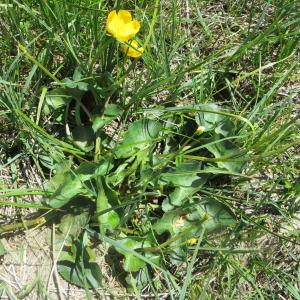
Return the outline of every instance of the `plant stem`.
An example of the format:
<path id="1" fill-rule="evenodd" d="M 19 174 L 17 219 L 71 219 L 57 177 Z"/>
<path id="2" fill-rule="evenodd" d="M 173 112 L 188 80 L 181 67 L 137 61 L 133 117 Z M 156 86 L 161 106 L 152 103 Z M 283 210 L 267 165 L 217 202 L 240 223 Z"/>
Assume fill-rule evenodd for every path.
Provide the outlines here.
<path id="1" fill-rule="evenodd" d="M 21 222 L 10 224 L 4 225 L 0 227 L 0 234 L 3 233 L 10 232 L 18 229 L 25 228 L 25 229 L 28 228 L 43 224 L 47 221 L 46 220 L 44 217 L 39 217 L 39 218 L 31 220 L 28 220 Z"/>

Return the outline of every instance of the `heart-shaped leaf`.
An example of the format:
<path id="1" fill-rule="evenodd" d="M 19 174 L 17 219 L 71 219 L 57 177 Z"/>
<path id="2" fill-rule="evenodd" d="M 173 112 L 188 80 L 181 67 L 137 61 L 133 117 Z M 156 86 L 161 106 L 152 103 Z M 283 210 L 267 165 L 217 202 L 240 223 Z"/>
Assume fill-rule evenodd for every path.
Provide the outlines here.
<path id="1" fill-rule="evenodd" d="M 90 89 L 89 83 L 80 80 L 82 76 L 78 69 L 76 69 L 73 76 L 73 80 L 66 78 L 61 81 L 63 85 L 50 91 L 46 94 L 45 101 L 43 108 L 43 112 L 47 115 L 51 113 L 54 119 L 58 122 L 62 122 L 65 107 L 70 103 L 72 99 L 80 101 L 85 93 Z"/>
<path id="2" fill-rule="evenodd" d="M 104 179 L 103 178 L 99 178 L 99 187 L 98 196 L 96 202 L 96 210 L 100 231 L 102 231 L 106 229 L 104 228 L 113 229 L 119 224 L 120 220 L 118 213 L 114 210 L 106 211 L 108 210 L 119 204 L 118 201 L 116 193 L 108 187 Z"/>
<path id="3" fill-rule="evenodd" d="M 65 215 L 61 218 L 60 223 L 58 230 L 57 241 L 57 248 L 60 249 L 63 241 L 70 243 L 73 239 L 77 239 L 81 233 L 83 228 L 87 225 L 90 219 L 90 215 L 88 210 L 81 209 L 82 212 L 77 214 L 73 213 L 70 213 Z"/>
<path id="4" fill-rule="evenodd" d="M 119 253 L 123 254 L 125 258 L 123 266 L 124 270 L 128 272 L 136 272 L 145 267 L 147 263 L 143 260 L 139 258 L 132 253 L 118 247 L 114 247 Z M 124 238 L 117 240 L 120 245 L 120 246 L 124 246 L 129 249 L 138 251 L 137 249 L 141 250 L 143 249 L 151 246 L 151 243 L 147 240 L 142 240 L 138 238 L 124 237 Z M 160 260 L 160 256 L 157 255 L 150 252 L 146 252 L 145 255 L 147 258 L 157 265 L 159 265 Z"/>
<path id="5" fill-rule="evenodd" d="M 93 163 L 83 163 L 75 170 L 71 170 L 64 173 L 63 181 L 58 187 L 47 202 L 51 207 L 58 208 L 68 203 L 71 199 L 77 195 L 90 195 L 90 191 L 89 191 L 85 182 L 95 177 L 99 176 L 103 176 L 113 167 L 111 163 L 107 161 L 102 161 L 102 162 L 91 164 Z"/>
<path id="6" fill-rule="evenodd" d="M 120 248 L 116 247 L 116 250 L 120 253 L 124 255 L 125 257 L 124 265 L 123 266 L 125 271 L 130 272 L 136 272 L 140 269 L 146 266 L 146 262 L 137 257 L 133 254 L 126 251 Z M 121 245 L 133 250 L 144 247 L 148 247 L 151 245 L 147 243 L 146 244 L 142 241 L 137 240 L 133 238 L 123 238 L 125 239 L 121 239 L 117 242 Z"/>
<path id="7" fill-rule="evenodd" d="M 226 137 L 231 135 L 233 131 L 234 128 L 233 123 L 230 119 L 230 118 L 225 115 L 221 114 L 222 113 L 222 109 L 217 105 L 213 103 L 210 103 L 206 104 L 202 104 L 197 107 L 204 112 L 199 112 L 196 117 L 196 121 L 198 125 L 199 126 L 203 126 L 205 132 L 213 131 L 218 134 L 221 134 Z"/>
<path id="8" fill-rule="evenodd" d="M 85 288 L 91 288 L 95 289 L 101 287 L 101 281 L 102 277 L 100 268 L 96 262 L 94 261 L 94 257 L 96 257 L 95 251 L 82 243 L 83 242 L 75 241 L 70 248 L 70 251 L 62 251 L 59 257 L 57 267 L 58 271 L 63 278 L 69 282 L 80 287 Z"/>
<path id="9" fill-rule="evenodd" d="M 224 204 L 209 198 L 204 199 L 199 199 L 199 203 L 176 209 L 165 213 L 162 218 L 157 221 L 153 226 L 153 229 L 160 235 L 166 232 L 169 232 L 170 237 L 166 242 L 172 250 L 170 258 L 171 262 L 175 264 L 180 263 L 186 259 L 187 252 L 183 250 L 189 239 L 198 237 L 203 230 L 206 235 L 226 228 L 235 224 L 235 219 L 232 213 Z"/>
<path id="10" fill-rule="evenodd" d="M 236 224 L 236 220 L 231 210 L 227 206 L 222 203 L 211 198 L 203 198 L 198 200 L 201 201 L 191 210 L 187 217 L 187 219 L 191 222 L 202 220 L 201 224 L 205 229 L 206 234 L 224 229 L 229 226 L 232 226 Z"/>
<path id="11" fill-rule="evenodd" d="M 161 178 L 162 181 L 176 187 L 174 191 L 163 201 L 162 207 L 165 212 L 184 205 L 188 198 L 194 196 L 192 195 L 200 189 L 207 181 L 210 175 L 208 174 L 198 174 L 202 169 L 202 163 L 195 161 L 186 161 L 177 166 L 174 170 L 171 169 L 167 172 L 162 173 Z"/>
<path id="12" fill-rule="evenodd" d="M 199 188 L 189 187 L 176 187 L 174 191 L 168 195 L 168 197 L 163 201 L 162 206 L 163 211 L 166 212 L 174 209 L 174 208 L 183 206 L 186 202 L 188 198 L 193 196 L 193 195 L 198 189 Z"/>
<path id="13" fill-rule="evenodd" d="M 93 128 L 94 132 L 96 132 L 104 126 L 108 124 L 122 113 L 122 111 L 118 105 L 114 104 L 108 104 L 103 116 L 99 116 L 99 115 L 94 116 L 92 128 Z"/>
<path id="14" fill-rule="evenodd" d="M 66 106 L 70 103 L 72 99 L 77 99 L 75 100 L 80 101 L 85 92 L 85 90 L 81 90 L 76 88 L 71 88 L 65 87 L 63 88 L 59 88 L 52 90 L 48 92 L 45 98 L 45 102 L 43 108 L 43 112 L 47 115 L 51 114 L 52 117 L 56 122 L 61 123 L 63 122 L 63 118 L 65 111 Z"/>
<path id="15" fill-rule="evenodd" d="M 125 133 L 123 141 L 116 146 L 115 151 L 115 155 L 119 158 L 126 158 L 135 155 L 138 151 L 146 149 L 153 145 L 158 137 L 160 133 L 162 127 L 160 123 L 156 121 L 149 119 L 141 119 L 129 125 L 128 131 Z"/>
<path id="16" fill-rule="evenodd" d="M 209 144 L 205 146 L 209 152 L 210 151 L 215 157 L 216 158 L 220 158 L 225 157 L 224 161 L 218 161 L 217 163 L 218 167 L 223 168 L 231 172 L 236 173 L 240 173 L 242 170 L 244 163 L 239 161 L 233 161 L 235 160 L 228 161 L 227 162 L 226 157 L 234 156 L 240 153 L 240 149 L 230 141 L 226 140 L 224 141 L 217 142 L 213 144 Z"/>
<path id="17" fill-rule="evenodd" d="M 235 224 L 235 219 L 232 213 L 227 206 L 213 199 L 207 198 L 199 200 L 199 202 L 189 206 L 173 210 L 165 213 L 162 218 L 155 223 L 153 227 L 155 231 L 159 234 L 161 234 L 167 231 L 172 235 L 182 232 L 185 230 L 190 228 L 194 235 L 198 233 L 201 228 L 205 228 L 205 233 L 213 232 L 222 229 Z"/>
<path id="18" fill-rule="evenodd" d="M 70 101 L 71 101 L 72 97 L 69 93 L 67 88 L 63 88 L 61 87 L 52 90 L 48 92 L 45 98 L 45 102 L 44 113 L 48 114 L 56 110 L 66 106 Z"/>
<path id="19" fill-rule="evenodd" d="M 202 163 L 195 161 L 185 161 L 178 166 L 174 169 L 164 173 L 162 173 L 161 178 L 161 180 L 168 183 L 168 184 L 172 184 L 173 186 L 190 187 L 197 187 L 201 186 L 206 182 L 207 178 L 206 176 L 200 176 L 196 174 L 201 171 L 202 167 Z"/>

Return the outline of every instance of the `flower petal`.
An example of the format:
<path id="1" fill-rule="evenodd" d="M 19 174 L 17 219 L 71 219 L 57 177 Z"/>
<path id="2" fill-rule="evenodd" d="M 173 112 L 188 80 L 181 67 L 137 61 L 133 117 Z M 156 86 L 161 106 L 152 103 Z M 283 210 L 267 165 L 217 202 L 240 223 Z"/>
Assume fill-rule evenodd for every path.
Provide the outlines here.
<path id="1" fill-rule="evenodd" d="M 131 24 L 134 34 L 137 34 L 139 32 L 140 28 L 140 22 L 136 20 L 134 20 L 129 24 Z"/>
<path id="2" fill-rule="evenodd" d="M 117 14 L 115 10 L 113 10 L 113 11 L 109 13 L 106 23 L 106 30 L 113 35 L 114 35 L 115 29 L 117 29 L 118 21 Z"/>
<path id="3" fill-rule="evenodd" d="M 132 16 L 130 12 L 126 10 L 119 10 L 118 13 L 117 13 L 120 18 L 122 18 L 122 19 L 124 22 L 125 23 L 131 22 L 132 20 Z"/>
<path id="4" fill-rule="evenodd" d="M 107 18 L 107 24 L 111 22 L 113 18 L 117 15 L 116 10 L 114 10 L 110 12 Z"/>

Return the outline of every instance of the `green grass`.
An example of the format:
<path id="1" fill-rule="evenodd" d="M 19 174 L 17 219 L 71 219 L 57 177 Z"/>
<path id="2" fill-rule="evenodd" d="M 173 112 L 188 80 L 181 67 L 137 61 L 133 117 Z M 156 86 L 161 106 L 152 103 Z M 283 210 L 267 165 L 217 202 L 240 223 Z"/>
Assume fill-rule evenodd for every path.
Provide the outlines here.
<path id="1" fill-rule="evenodd" d="M 15 207 L 16 228 L 25 225 L 24 218 L 32 216 L 26 209 L 33 209 L 41 214 L 48 209 L 46 226 L 59 225 L 56 215 L 72 212 L 80 216 L 61 231 L 67 234 L 78 222 L 86 229 L 75 244 L 84 254 L 88 234 L 103 245 L 116 247 L 121 254 L 148 266 L 133 277 L 128 293 L 134 293 L 137 298 L 145 294 L 169 294 L 170 299 L 278 299 L 299 298 L 299 264 L 300 250 L 299 227 L 299 142 L 299 68 L 300 8 L 298 2 L 292 0 L 250 1 L 155 1 L 49 1 L 39 0 L 7 1 L 0 4 L 0 149 L 1 172 L 5 172 L 13 184 L 0 181 L 0 207 Z M 187 248 L 185 260 L 179 265 L 173 264 L 169 256 L 174 240 L 156 240 L 154 221 L 162 219 L 161 200 L 172 192 L 172 187 L 160 183 L 161 170 L 180 165 L 184 161 L 196 161 L 210 167 L 196 174 L 212 174 L 209 180 L 190 197 L 195 200 L 210 197 L 230 209 L 238 223 L 221 233 L 207 235 L 201 231 L 199 244 Z M 140 60 L 125 59 L 119 50 L 120 45 L 107 35 L 105 28 L 106 17 L 113 7 L 130 9 L 141 23 L 141 31 L 136 35 L 141 44 L 147 44 L 145 52 Z M 138 135 L 122 148 L 117 141 L 133 122 L 145 117 L 162 123 L 161 134 L 144 141 L 157 156 L 148 153 L 132 162 L 123 152 L 139 145 Z M 91 140 L 87 131 L 78 139 L 67 133 L 77 125 L 87 124 L 87 119 L 95 112 L 91 100 L 102 107 L 101 115 L 110 103 L 118 104 L 122 112 Z M 92 92 L 62 113 L 61 108 L 49 105 L 46 112 L 47 98 L 56 88 L 74 88 L 80 94 L 87 84 L 93 87 Z M 213 141 L 206 135 L 195 136 L 195 116 L 202 115 L 209 119 L 217 116 L 232 127 Z M 81 205 L 70 207 L 65 195 L 57 194 L 57 187 L 64 182 L 68 193 L 78 183 L 92 202 L 89 207 L 97 211 L 96 217 L 87 218 L 87 208 Z M 102 157 L 116 167 L 111 174 L 81 173 L 77 168 L 81 162 L 101 162 Z M 22 175 L 23 161 L 28 161 L 43 185 L 36 189 Z M 128 237 L 137 236 L 141 239 L 150 234 L 154 240 L 151 245 L 138 246 L 120 242 L 119 231 Z M 104 217 L 119 209 L 124 211 L 117 230 L 106 230 L 101 224 L 108 222 Z M 212 152 L 213 144 L 231 140 L 238 147 L 216 154 Z M 122 198 L 118 203 L 103 208 L 110 188 L 114 189 L 116 198 Z M 0 221 L 0 232 L 11 230 L 11 222 L 4 216 Z M 143 182 L 140 175 L 150 164 L 155 172 Z M 45 299 L 45 288 L 36 283 L 35 292 Z M 43 200 L 28 201 L 28 195 L 43 195 Z M 90 295 L 86 274 L 83 281 L 87 299 Z M 152 253 L 159 253 L 161 258 L 159 266 L 153 257 Z M 170 142 L 171 151 L 162 152 L 163 145 Z M 18 293 L 4 283 L 6 293 Z M 68 205 L 62 207 L 55 201 L 59 198 Z M 120 281 L 124 283 L 126 273 L 122 271 Z M 217 104 L 218 108 L 212 108 L 209 103 Z M 243 164 L 243 172 L 236 171 Z M 177 145 L 171 143 L 176 136 Z M 63 94 L 66 100 L 71 94 Z M 101 225 L 99 230 L 93 223 Z"/>

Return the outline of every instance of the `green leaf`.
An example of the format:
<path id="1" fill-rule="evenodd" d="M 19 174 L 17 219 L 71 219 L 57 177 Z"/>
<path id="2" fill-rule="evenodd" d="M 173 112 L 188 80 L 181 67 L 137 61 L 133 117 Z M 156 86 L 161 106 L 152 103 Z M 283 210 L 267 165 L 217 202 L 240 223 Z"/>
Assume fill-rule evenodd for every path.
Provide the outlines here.
<path id="1" fill-rule="evenodd" d="M 82 180 L 87 180 L 91 178 L 95 178 L 99 176 L 103 176 L 107 174 L 112 168 L 113 166 L 111 162 L 107 160 L 103 159 L 102 161 L 95 163 L 85 162 L 80 165 L 77 169 L 77 173 L 81 175 Z"/>
<path id="2" fill-rule="evenodd" d="M 56 174 L 46 183 L 46 189 L 48 190 L 52 190 L 52 191 L 58 188 L 64 181 L 65 175 L 69 172 L 70 172 L 72 165 L 72 161 L 70 160 L 65 160 L 60 163 L 55 165 Z"/>
<path id="3" fill-rule="evenodd" d="M 165 212 L 174 209 L 174 207 L 179 207 L 185 204 L 189 197 L 192 197 L 194 193 L 198 191 L 207 181 L 210 175 L 206 174 L 197 175 L 202 169 L 202 165 L 200 162 L 192 161 L 187 161 L 182 163 L 173 170 L 171 170 L 168 172 L 162 173 L 161 180 L 166 183 L 176 187 L 174 191 L 163 201 L 162 207 Z"/>
<path id="4" fill-rule="evenodd" d="M 118 105 L 114 104 L 108 104 L 103 116 L 102 117 L 97 114 L 98 115 L 94 116 L 92 128 L 93 128 L 94 132 L 96 132 L 103 127 L 108 124 L 122 113 L 122 111 Z"/>
<path id="5" fill-rule="evenodd" d="M 146 148 L 142 150 L 138 151 L 135 156 L 132 156 L 126 160 L 123 164 L 120 164 L 118 168 L 112 173 L 108 179 L 108 182 L 115 186 L 119 184 L 127 178 L 128 178 L 129 182 L 137 182 L 137 179 L 140 184 L 142 184 L 142 180 L 143 175 L 141 174 L 146 167 L 145 166 L 151 159 L 151 153 L 149 156 L 149 152 Z"/>
<path id="6" fill-rule="evenodd" d="M 70 283 L 83 288 L 85 287 L 85 283 L 83 277 L 84 276 L 86 277 L 86 281 L 88 286 L 88 288 L 99 288 L 101 287 L 100 282 L 101 284 L 101 270 L 97 263 L 85 263 L 84 267 L 85 271 L 84 272 L 73 262 L 65 260 L 61 260 L 63 261 L 59 261 L 57 267 L 58 271 L 62 277 Z M 84 273 L 85 275 L 82 274 Z"/>
<path id="7" fill-rule="evenodd" d="M 65 205 L 66 204 L 73 198 L 77 195 L 89 195 L 89 194 L 84 185 L 84 182 L 81 177 L 80 174 L 76 174 L 76 169 L 75 171 L 67 173 L 64 179 L 64 181 L 54 193 L 48 201 L 48 203 L 51 207 L 55 208 L 59 208 Z"/>
<path id="8" fill-rule="evenodd" d="M 172 235 L 173 235 L 181 231 L 185 228 L 186 229 L 188 225 L 189 227 L 189 222 L 186 221 L 186 218 L 187 210 L 183 208 L 179 208 L 172 211 L 168 212 L 167 212 L 163 215 L 161 219 L 160 219 L 155 223 L 153 227 L 155 231 L 159 234 L 162 234 L 167 231 L 168 232 Z"/>
<path id="9" fill-rule="evenodd" d="M 76 285 L 83 288 L 91 288 L 95 289 L 101 287 L 101 283 L 102 277 L 100 268 L 96 262 L 94 261 L 94 257 L 96 257 L 94 250 L 87 246 L 81 241 L 75 241 L 72 245 L 70 252 L 64 251 L 61 252 L 57 266 L 58 271 L 63 278 L 72 284 Z"/>
<path id="10" fill-rule="evenodd" d="M 120 221 L 120 218 L 117 212 L 113 210 L 107 211 L 105 211 L 119 204 L 118 202 L 116 193 L 109 188 L 103 178 L 99 178 L 99 185 L 98 196 L 96 202 L 96 207 L 97 217 L 100 229 L 102 232 L 106 229 L 104 228 L 112 229 L 116 228 Z"/>
<path id="11" fill-rule="evenodd" d="M 45 98 L 45 102 L 44 111 L 45 114 L 53 113 L 53 111 L 58 110 L 64 107 L 72 100 L 72 96 L 69 93 L 69 92 L 68 88 L 59 87 L 48 92 Z"/>
<path id="12" fill-rule="evenodd" d="M 47 153 L 41 150 L 38 156 L 40 163 L 45 167 L 50 170 L 53 170 L 54 168 L 55 163 L 53 157 L 51 156 Z"/>
<path id="13" fill-rule="evenodd" d="M 60 221 L 60 224 L 58 230 L 58 238 L 57 240 L 58 250 L 61 246 L 61 242 L 65 240 L 68 242 L 73 239 L 77 239 L 81 233 L 83 228 L 87 225 L 90 219 L 90 214 L 88 210 L 81 209 L 79 214 L 78 212 L 78 214 L 73 213 L 67 214 L 62 217 Z"/>
<path id="14" fill-rule="evenodd" d="M 145 162 L 142 167 L 140 173 L 140 185 L 145 186 L 143 185 L 148 184 L 151 182 L 153 183 L 158 181 L 159 176 L 161 172 L 161 170 L 154 167 L 154 164 L 149 162 Z"/>
<path id="15" fill-rule="evenodd" d="M 115 151 L 115 155 L 119 158 L 126 158 L 135 155 L 138 151 L 146 149 L 153 145 L 158 137 L 162 127 L 160 123 L 156 121 L 148 119 L 141 119 L 129 125 L 128 131 L 125 133 L 123 141 L 116 146 Z"/>
<path id="16" fill-rule="evenodd" d="M 125 280 L 131 290 L 136 290 L 136 295 L 144 288 L 149 284 L 149 280 L 151 280 L 152 275 L 150 270 L 147 266 L 134 273 L 130 273 L 126 276 Z M 161 288 L 163 288 L 160 280 L 153 280 L 152 285 L 158 290 Z"/>
<path id="17" fill-rule="evenodd" d="M 165 213 L 162 218 L 155 223 L 153 227 L 155 231 L 159 234 L 161 234 L 167 231 L 172 235 L 177 234 L 186 230 L 187 229 L 191 229 L 187 234 L 187 236 L 194 235 L 198 235 L 200 228 L 205 228 L 206 234 L 212 232 L 220 230 L 227 227 L 235 224 L 235 219 L 232 213 L 227 206 L 215 200 L 208 198 L 205 198 L 198 201 L 200 202 L 189 206 L 173 210 Z"/>
<path id="18" fill-rule="evenodd" d="M 45 97 L 45 101 L 43 111 L 47 115 L 52 113 L 53 118 L 58 122 L 62 122 L 65 107 L 70 103 L 72 99 L 77 100 L 75 101 L 80 101 L 85 93 L 89 90 L 89 84 L 85 82 L 81 81 L 82 76 L 79 70 L 76 69 L 73 76 L 73 81 L 69 78 L 64 78 L 61 82 L 63 86 L 54 89 L 48 92 Z"/>
<path id="19" fill-rule="evenodd" d="M 229 157 L 237 155 L 240 153 L 240 149 L 236 146 L 230 141 L 228 140 L 224 140 L 226 141 L 222 141 L 212 144 L 204 146 L 208 149 L 206 150 L 210 151 L 213 154 L 215 158 Z M 242 170 L 244 163 L 239 161 L 229 161 L 223 160 L 225 161 L 218 161 L 217 163 L 218 167 L 223 168 L 231 172 L 236 173 L 240 173 Z"/>
<path id="20" fill-rule="evenodd" d="M 68 88 L 69 93 L 74 95 L 76 97 L 73 99 L 79 99 L 79 97 L 81 98 L 84 93 L 89 90 L 89 83 L 82 81 L 78 81 L 81 79 L 79 78 L 72 80 L 69 78 L 65 78 L 63 81 L 64 85 Z"/>
<path id="21" fill-rule="evenodd" d="M 300 179 L 298 179 L 294 185 L 294 189 L 296 193 L 300 193 Z"/>
<path id="22" fill-rule="evenodd" d="M 132 253 L 130 253 L 120 248 L 116 247 L 115 247 L 118 252 L 124 255 L 125 258 L 123 267 L 125 271 L 130 272 L 136 272 L 145 267 L 147 263 L 143 260 L 139 258 Z M 118 242 L 120 245 L 132 250 L 146 248 L 144 247 L 149 247 L 151 246 L 150 242 L 146 240 L 146 241 L 138 239 L 139 238 L 131 238 L 127 237 L 122 239 L 118 240 Z M 151 253 L 146 253 L 147 258 L 151 260 L 153 263 L 158 264 L 160 259 L 159 256 L 155 255 Z"/>
<path id="23" fill-rule="evenodd" d="M 113 166 L 107 161 L 103 161 L 98 163 L 83 163 L 75 170 L 71 170 L 64 173 L 63 177 L 59 177 L 62 181 L 61 183 L 48 201 L 47 201 L 50 206 L 54 208 L 59 208 L 66 204 L 73 198 L 78 195 L 85 195 L 87 196 L 91 194 L 86 185 L 85 182 L 90 180 L 95 177 L 100 176 L 104 176 Z"/>
<path id="24" fill-rule="evenodd" d="M 189 214 L 187 219 L 191 222 L 198 221 L 199 219 L 203 220 L 202 225 L 205 229 L 206 234 L 224 229 L 229 226 L 232 226 L 236 224 L 236 220 L 231 210 L 227 206 L 220 202 L 210 198 L 202 198 L 199 204 L 195 206 L 195 208 Z"/>
<path id="25" fill-rule="evenodd" d="M 209 140 L 205 146 L 215 157 L 215 158 L 219 158 L 228 156 L 232 156 L 240 153 L 239 148 L 230 140 L 217 141 L 223 139 L 223 137 L 228 137 L 233 135 L 235 131 L 235 126 L 229 117 L 218 113 L 222 112 L 221 108 L 217 105 L 213 103 L 209 104 L 204 104 L 199 106 L 200 110 L 201 109 L 213 112 L 199 112 L 196 117 L 196 121 L 199 126 L 203 126 L 205 132 L 211 132 L 212 136 Z M 236 173 L 241 172 L 243 166 L 243 162 L 225 161 L 226 160 L 217 162 L 218 167 L 223 168 L 231 172 Z"/>
<path id="26" fill-rule="evenodd" d="M 62 122 L 64 111 L 66 107 L 71 101 L 73 99 L 80 101 L 83 96 L 88 89 L 85 85 L 83 89 L 82 84 L 87 85 L 84 83 L 73 84 L 72 81 L 66 79 L 64 81 L 69 83 L 63 87 L 59 87 L 48 92 L 45 97 L 45 102 L 43 108 L 43 112 L 47 115 L 51 114 L 57 122 Z"/>
<path id="27" fill-rule="evenodd" d="M 174 191 L 168 195 L 168 197 L 163 201 L 162 206 L 163 211 L 166 212 L 172 210 L 176 207 L 179 207 L 184 205 L 190 196 L 191 198 L 195 192 L 198 191 L 198 188 L 190 187 L 176 187 Z"/>
<path id="28" fill-rule="evenodd" d="M 210 104 L 203 104 L 199 105 L 199 109 L 202 109 L 208 111 L 212 111 L 210 112 L 199 112 L 196 117 L 196 121 L 198 125 L 199 126 L 203 126 L 205 132 L 213 131 L 218 134 L 220 134 L 226 137 L 230 135 L 231 135 L 234 130 L 234 125 L 230 118 L 221 114 L 217 112 L 222 112 L 221 108 L 217 105 L 213 103 L 208 103 Z"/>
<path id="29" fill-rule="evenodd" d="M 161 178 L 163 181 L 174 186 L 189 187 L 198 187 L 203 185 L 207 180 L 207 176 L 200 176 L 196 174 L 200 171 L 201 171 L 202 167 L 202 166 L 201 162 L 193 161 L 187 161 L 182 163 L 173 170 L 171 170 L 168 172 L 162 173 Z"/>

